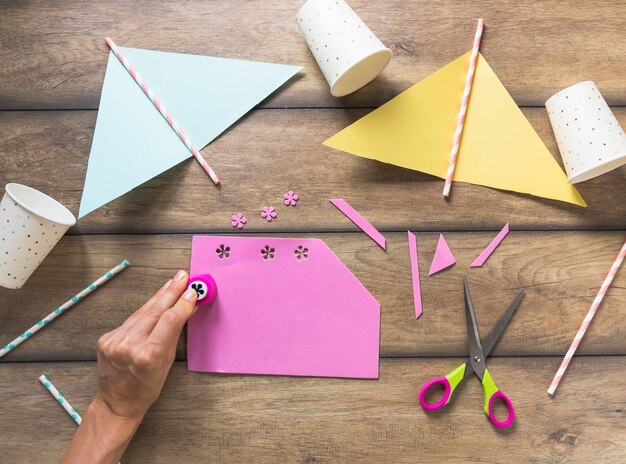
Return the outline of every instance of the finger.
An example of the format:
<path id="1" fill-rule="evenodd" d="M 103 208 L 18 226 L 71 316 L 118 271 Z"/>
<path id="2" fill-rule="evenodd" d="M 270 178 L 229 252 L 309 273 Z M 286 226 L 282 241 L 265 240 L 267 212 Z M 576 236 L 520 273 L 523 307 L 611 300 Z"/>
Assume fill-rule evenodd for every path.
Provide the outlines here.
<path id="1" fill-rule="evenodd" d="M 150 306 L 146 306 L 145 309 L 139 312 L 138 316 L 128 330 L 128 335 L 135 339 L 144 340 L 147 338 L 154 328 L 162 314 L 173 306 L 179 300 L 187 285 L 188 275 L 185 271 L 180 271 L 169 285 L 155 300 Z"/>
<path id="2" fill-rule="evenodd" d="M 155 303 L 163 294 L 168 287 L 172 281 L 172 279 L 169 279 L 144 305 L 128 317 L 121 327 L 127 329 L 131 327 L 146 309 L 148 307 Z"/>
<path id="3" fill-rule="evenodd" d="M 197 293 L 191 288 L 185 292 L 174 306 L 163 313 L 147 340 L 148 343 L 153 343 L 168 348 L 176 346 L 181 332 L 185 324 L 194 311 L 197 299 Z"/>

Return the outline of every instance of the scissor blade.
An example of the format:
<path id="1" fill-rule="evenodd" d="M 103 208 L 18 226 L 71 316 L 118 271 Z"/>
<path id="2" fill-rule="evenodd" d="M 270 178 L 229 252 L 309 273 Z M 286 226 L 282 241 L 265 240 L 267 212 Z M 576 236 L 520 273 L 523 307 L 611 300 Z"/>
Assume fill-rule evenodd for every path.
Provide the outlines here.
<path id="1" fill-rule="evenodd" d="M 486 337 L 483 342 L 483 349 L 485 356 L 488 356 L 506 328 L 511 318 L 518 307 L 524 295 L 524 290 L 522 289 L 508 308 L 502 315 Z"/>
<path id="2" fill-rule="evenodd" d="M 469 360 L 473 370 L 482 381 L 485 369 L 484 354 L 481 344 L 470 292 L 466 277 L 464 277 L 465 307 L 468 340 L 470 356 Z"/>

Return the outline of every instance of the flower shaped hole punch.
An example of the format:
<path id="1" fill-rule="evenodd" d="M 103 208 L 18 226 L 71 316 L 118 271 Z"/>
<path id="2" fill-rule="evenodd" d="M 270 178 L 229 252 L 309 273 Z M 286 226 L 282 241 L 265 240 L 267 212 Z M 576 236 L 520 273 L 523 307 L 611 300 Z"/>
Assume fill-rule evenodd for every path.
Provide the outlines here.
<path id="1" fill-rule="evenodd" d="M 261 215 L 262 218 L 266 219 L 267 222 L 271 222 L 277 215 L 276 211 L 274 207 L 264 207 L 262 212 Z"/>
<path id="2" fill-rule="evenodd" d="M 309 250 L 301 245 L 293 252 L 298 260 L 304 260 L 308 259 L 308 254 Z"/>
<path id="3" fill-rule="evenodd" d="M 198 295 L 197 300 L 197 304 L 210 304 L 215 301 L 217 294 L 217 285 L 211 274 L 201 274 L 189 278 L 188 287 L 194 289 Z"/>
<path id="4" fill-rule="evenodd" d="M 219 259 L 222 259 L 229 258 L 230 254 L 230 247 L 229 247 L 222 244 L 216 249 L 216 255 L 217 253 Z"/>
<path id="5" fill-rule="evenodd" d="M 261 251 L 264 260 L 269 260 L 274 259 L 275 250 L 274 248 L 269 246 L 270 245 L 266 245 Z"/>

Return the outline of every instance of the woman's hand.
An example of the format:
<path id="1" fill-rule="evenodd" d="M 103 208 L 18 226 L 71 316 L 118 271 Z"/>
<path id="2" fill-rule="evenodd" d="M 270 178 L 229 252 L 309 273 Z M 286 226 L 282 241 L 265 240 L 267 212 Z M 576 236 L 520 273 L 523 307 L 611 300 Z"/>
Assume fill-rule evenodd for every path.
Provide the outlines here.
<path id="1" fill-rule="evenodd" d="M 98 372 L 97 393 L 61 462 L 102 463 L 116 463 L 121 456 L 148 409 L 157 399 L 174 360 L 179 336 L 188 318 L 195 312 L 197 295 L 193 289 L 186 290 L 188 274 L 180 270 L 175 277 L 169 281 L 143 306 L 127 319 L 122 326 L 102 336 L 98 341 L 97 364 Z"/>

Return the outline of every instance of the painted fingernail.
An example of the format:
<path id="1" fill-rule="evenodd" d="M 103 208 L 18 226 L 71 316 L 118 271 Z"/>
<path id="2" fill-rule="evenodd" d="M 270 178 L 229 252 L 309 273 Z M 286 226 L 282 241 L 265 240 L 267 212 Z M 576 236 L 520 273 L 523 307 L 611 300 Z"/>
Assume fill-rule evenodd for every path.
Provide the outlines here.
<path id="1" fill-rule="evenodd" d="M 172 281 L 172 279 L 169 279 L 163 286 L 162 288 L 167 288 L 170 284 Z"/>
<path id="2" fill-rule="evenodd" d="M 195 302 L 197 298 L 197 292 L 192 288 L 188 288 L 183 295 L 183 299 Z"/>
<path id="3" fill-rule="evenodd" d="M 183 280 L 186 276 L 187 274 L 185 271 L 181 270 L 176 274 L 175 279 L 177 281 Z"/>

